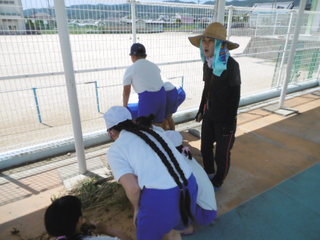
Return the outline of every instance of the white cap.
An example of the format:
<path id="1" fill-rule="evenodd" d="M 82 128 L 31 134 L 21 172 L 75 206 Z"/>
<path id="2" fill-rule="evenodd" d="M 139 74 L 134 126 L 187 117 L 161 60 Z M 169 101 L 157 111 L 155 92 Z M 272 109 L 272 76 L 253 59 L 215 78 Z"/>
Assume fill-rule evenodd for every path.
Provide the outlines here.
<path id="1" fill-rule="evenodd" d="M 132 118 L 131 114 L 128 109 L 122 106 L 112 106 L 104 115 L 104 121 L 105 119 L 107 129 L 109 129 L 117 125 L 122 122 L 126 121 L 127 120 L 132 120 Z"/>
<path id="2" fill-rule="evenodd" d="M 165 131 L 165 136 L 173 143 L 175 147 L 177 147 L 181 145 L 182 145 L 183 139 L 182 135 L 178 132 L 173 130 L 169 130 Z"/>
<path id="3" fill-rule="evenodd" d="M 163 86 L 165 90 L 165 91 L 169 91 L 174 89 L 176 87 L 170 82 L 165 82 Z"/>

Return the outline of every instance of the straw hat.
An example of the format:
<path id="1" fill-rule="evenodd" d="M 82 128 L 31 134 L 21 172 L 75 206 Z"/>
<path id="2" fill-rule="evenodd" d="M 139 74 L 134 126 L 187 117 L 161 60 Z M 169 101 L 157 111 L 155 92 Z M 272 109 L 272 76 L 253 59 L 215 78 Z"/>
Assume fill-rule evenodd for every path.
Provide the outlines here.
<path id="1" fill-rule="evenodd" d="M 189 37 L 189 42 L 190 40 L 191 44 L 199 48 L 200 46 L 200 40 L 205 37 L 217 39 L 221 40 L 227 43 L 227 48 L 230 50 L 235 49 L 239 47 L 239 44 L 231 42 L 227 40 L 226 39 L 226 30 L 224 26 L 220 23 L 219 22 L 215 22 L 208 25 L 203 34 L 191 37 Z"/>

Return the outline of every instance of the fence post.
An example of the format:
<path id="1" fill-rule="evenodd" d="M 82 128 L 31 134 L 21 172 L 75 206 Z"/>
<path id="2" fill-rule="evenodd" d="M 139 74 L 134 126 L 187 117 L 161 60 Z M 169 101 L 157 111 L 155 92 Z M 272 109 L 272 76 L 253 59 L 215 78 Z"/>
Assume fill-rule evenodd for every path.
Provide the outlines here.
<path id="1" fill-rule="evenodd" d="M 230 36 L 231 28 L 233 13 L 233 6 L 230 6 L 228 13 L 228 17 L 227 30 L 227 40 L 229 40 Z"/>
<path id="2" fill-rule="evenodd" d="M 184 85 L 184 76 L 181 76 L 181 86 L 183 89 Z"/>
<path id="3" fill-rule="evenodd" d="M 286 53 L 288 49 L 288 43 L 290 39 L 290 36 L 291 30 L 294 11 L 291 11 L 289 22 L 286 38 L 284 48 L 282 57 L 279 70 L 278 76 L 277 83 L 276 87 L 279 87 L 280 85 L 282 74 L 282 70 L 285 59 Z"/>
<path id="4" fill-rule="evenodd" d="M 320 87 L 320 64 L 318 67 L 318 70 L 316 79 L 318 80 L 319 84 L 318 84 Z"/>
<path id="5" fill-rule="evenodd" d="M 96 99 L 97 105 L 97 109 L 99 113 L 101 112 L 100 107 L 99 93 L 98 89 L 98 87 L 99 89 L 97 81 L 94 81 L 95 87 Z"/>
<path id="6" fill-rule="evenodd" d="M 287 66 L 286 71 L 286 77 L 284 82 L 282 86 L 280 99 L 279 102 L 279 108 L 283 108 L 284 103 L 287 91 L 288 85 L 288 81 L 289 83 L 292 68 L 293 62 L 295 56 L 296 48 L 298 40 L 299 34 L 301 28 L 301 24 L 303 15 L 307 0 L 301 0 L 300 3 L 297 22 L 295 28 L 291 49 L 289 54 Z"/>
<path id="7" fill-rule="evenodd" d="M 42 119 L 41 115 L 40 108 L 38 100 L 37 92 L 37 88 L 32 88 L 35 102 L 36 107 L 37 111 L 38 120 L 41 124 L 42 123 Z"/>
<path id="8" fill-rule="evenodd" d="M 79 166 L 79 170 L 80 174 L 84 174 L 87 170 L 85 158 L 84 147 L 80 115 L 79 106 L 77 97 L 77 93 L 73 63 L 69 34 L 67 22 L 67 17 L 65 5 L 64 1 L 60 0 L 54 0 L 55 10 L 60 43 L 62 57 L 63 63 L 67 90 L 69 103 L 70 113 L 71 111 L 72 124 L 75 142 L 75 147 Z"/>
<path id="9" fill-rule="evenodd" d="M 257 13 L 256 24 L 254 36 L 255 38 L 257 34 L 258 23 L 259 19 L 259 13 L 258 15 Z"/>
<path id="10" fill-rule="evenodd" d="M 277 26 L 278 16 L 278 12 L 276 12 L 275 16 L 276 14 L 275 19 L 274 27 L 273 34 L 274 35 L 275 35 Z M 275 11 L 276 11 L 276 10 L 275 9 Z"/>
<path id="11" fill-rule="evenodd" d="M 215 0 L 214 15 L 215 21 L 221 23 L 223 26 L 224 24 L 225 7 L 225 0 L 217 0 L 216 2 Z"/>
<path id="12" fill-rule="evenodd" d="M 131 12 L 132 28 L 132 35 L 133 43 L 136 43 L 136 2 L 135 0 L 131 0 Z"/>

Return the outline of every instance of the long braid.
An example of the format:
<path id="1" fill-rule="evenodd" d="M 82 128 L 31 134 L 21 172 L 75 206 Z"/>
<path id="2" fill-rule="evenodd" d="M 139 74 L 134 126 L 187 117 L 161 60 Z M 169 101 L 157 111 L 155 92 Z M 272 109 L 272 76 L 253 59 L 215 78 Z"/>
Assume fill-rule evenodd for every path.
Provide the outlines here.
<path id="1" fill-rule="evenodd" d="M 145 134 L 141 131 L 137 129 L 129 128 L 123 128 L 126 130 L 132 133 L 137 135 L 143 139 L 157 154 L 160 158 L 166 167 L 170 174 L 174 179 L 178 186 L 180 190 L 180 194 L 179 207 L 181 218 L 184 225 L 187 226 L 189 222 L 189 218 L 193 218 L 190 207 L 191 200 L 190 199 L 190 194 L 188 190 L 189 189 L 184 189 L 184 187 L 180 181 L 180 179 L 167 159 L 164 154 L 152 140 Z"/>
<path id="2" fill-rule="evenodd" d="M 183 207 L 183 214 L 184 212 L 187 216 L 187 218 L 189 218 L 193 219 L 193 216 L 191 210 L 191 199 L 189 189 L 187 188 L 188 184 L 188 181 L 185 176 L 184 173 L 168 145 L 167 144 L 159 134 L 152 130 L 153 129 L 141 127 L 141 130 L 143 130 L 147 132 L 151 135 L 158 141 L 159 141 L 161 145 L 166 151 L 174 165 L 176 169 L 180 175 L 184 183 L 185 188 L 182 194 L 184 193 L 183 200 L 180 198 L 180 208 Z M 182 204 L 182 200 L 184 203 L 185 204 Z M 186 209 L 186 213 L 184 211 Z M 185 226 L 187 223 L 186 221 Z"/>
<path id="3" fill-rule="evenodd" d="M 180 181 L 178 176 L 169 162 L 162 151 L 157 147 L 155 143 L 151 141 L 149 137 L 145 134 L 137 129 L 127 128 L 124 129 L 136 135 L 137 135 L 141 138 L 155 151 L 166 167 L 171 176 L 172 176 L 179 187 L 181 190 L 183 187 L 183 186 Z"/>
<path id="4" fill-rule="evenodd" d="M 188 181 L 185 176 L 184 173 L 168 145 L 160 135 L 154 131 L 150 129 L 144 128 L 142 128 L 142 130 L 147 132 L 155 138 L 161 145 L 165 150 L 169 156 L 171 160 L 179 174 L 182 179 L 185 186 L 187 187 L 188 185 Z"/>

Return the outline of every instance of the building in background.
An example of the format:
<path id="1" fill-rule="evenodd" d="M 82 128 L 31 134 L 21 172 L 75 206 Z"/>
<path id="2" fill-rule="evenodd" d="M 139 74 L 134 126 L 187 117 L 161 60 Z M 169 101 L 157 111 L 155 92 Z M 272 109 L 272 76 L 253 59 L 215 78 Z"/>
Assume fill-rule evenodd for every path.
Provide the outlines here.
<path id="1" fill-rule="evenodd" d="M 0 0 L 0 34 L 24 34 L 25 32 L 25 22 L 24 18 L 22 5 L 21 0 Z"/>
<path id="2" fill-rule="evenodd" d="M 294 2 L 292 1 L 288 1 L 290 2 L 273 2 L 257 3 L 253 3 L 255 4 L 251 7 L 256 11 L 258 11 L 259 7 L 261 9 L 270 9 L 268 8 L 275 9 L 292 9 L 294 6 Z"/>

